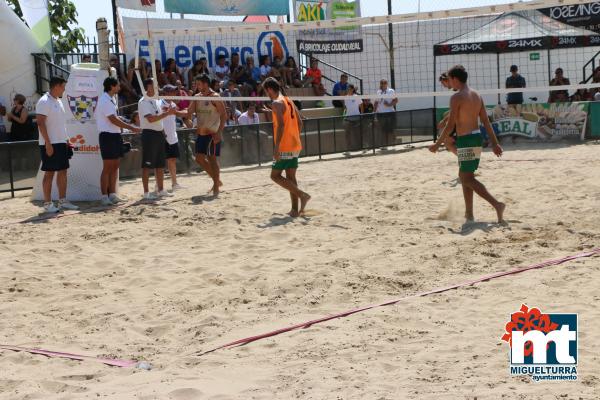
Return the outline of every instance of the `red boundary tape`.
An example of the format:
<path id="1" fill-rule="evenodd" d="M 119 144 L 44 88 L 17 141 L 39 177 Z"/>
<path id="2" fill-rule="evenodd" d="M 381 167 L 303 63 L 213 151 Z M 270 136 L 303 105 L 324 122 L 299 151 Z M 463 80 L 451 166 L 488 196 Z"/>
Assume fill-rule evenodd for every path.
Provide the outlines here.
<path id="1" fill-rule="evenodd" d="M 88 356 L 69 353 L 51 351 L 47 350 L 28 348 L 17 346 L 0 344 L 0 350 L 8 350 L 20 352 L 22 351 L 34 354 L 44 355 L 50 357 L 65 358 L 82 361 L 87 360 L 100 362 L 105 364 L 124 368 L 133 366 L 137 364 L 137 361 L 133 360 L 111 359 Z"/>
<path id="2" fill-rule="evenodd" d="M 198 354 L 200 356 L 228 347 L 245 345 L 255 341 L 271 337 L 302 328 L 308 328 L 313 325 L 335 319 L 348 316 L 354 314 L 375 308 L 391 305 L 411 298 L 424 297 L 430 295 L 444 292 L 462 287 L 469 286 L 505 276 L 517 274 L 527 271 L 565 263 L 565 262 L 581 258 L 593 256 L 600 253 L 600 247 L 590 251 L 568 256 L 558 259 L 549 260 L 541 263 L 528 266 L 507 271 L 486 275 L 477 279 L 427 291 L 373 305 L 366 306 L 304 322 L 262 334 L 237 340 Z"/>

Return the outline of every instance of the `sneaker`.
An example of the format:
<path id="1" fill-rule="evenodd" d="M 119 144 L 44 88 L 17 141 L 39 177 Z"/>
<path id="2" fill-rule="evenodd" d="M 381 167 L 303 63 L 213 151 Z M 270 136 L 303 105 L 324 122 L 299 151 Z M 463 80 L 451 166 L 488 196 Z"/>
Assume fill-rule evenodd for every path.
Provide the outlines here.
<path id="1" fill-rule="evenodd" d="M 44 211 L 44 213 L 57 213 L 61 210 L 55 206 L 53 202 L 48 202 L 50 203 L 45 203 L 43 207 Z"/>
<path id="2" fill-rule="evenodd" d="M 172 191 L 185 189 L 185 187 L 179 184 L 176 184 L 172 186 Z"/>
<path id="3" fill-rule="evenodd" d="M 122 198 L 118 197 L 115 193 L 111 193 L 109 196 L 109 200 L 114 204 L 120 203 L 124 201 Z"/>
<path id="4" fill-rule="evenodd" d="M 175 196 L 173 194 L 168 192 L 164 190 L 157 193 L 158 198 L 159 197 L 171 197 Z"/>
<path id="5" fill-rule="evenodd" d="M 78 210 L 79 208 L 79 207 L 75 205 L 68 201 L 69 200 L 64 199 L 59 201 L 58 206 L 60 209 L 69 210 Z"/>
<path id="6" fill-rule="evenodd" d="M 143 198 L 144 200 L 148 200 L 152 201 L 160 199 L 159 198 L 156 194 L 155 192 L 146 192 L 148 193 L 144 193 Z"/>
<path id="7" fill-rule="evenodd" d="M 115 204 L 110 200 L 110 198 L 106 196 L 101 199 L 101 205 L 106 206 L 111 206 Z"/>

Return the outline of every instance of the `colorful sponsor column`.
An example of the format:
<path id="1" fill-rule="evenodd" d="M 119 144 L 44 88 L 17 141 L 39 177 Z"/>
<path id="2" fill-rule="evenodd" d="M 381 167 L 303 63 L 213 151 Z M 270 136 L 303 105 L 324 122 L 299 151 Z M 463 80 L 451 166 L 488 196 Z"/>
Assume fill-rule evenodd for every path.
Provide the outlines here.
<path id="1" fill-rule="evenodd" d="M 72 201 L 94 201 L 101 199 L 100 182 L 100 176 L 102 169 L 102 162 L 99 147 L 95 116 L 95 111 L 98 100 L 103 91 L 103 81 L 108 76 L 106 71 L 100 71 L 98 64 L 84 64 L 90 68 L 75 64 L 71 67 L 71 71 L 62 100 L 66 114 L 66 126 L 69 144 L 73 147 L 73 156 L 70 160 L 70 167 L 68 171 L 68 185 L 67 198 Z M 43 197 L 41 187 L 43 173 L 40 169 L 38 173 L 33 193 L 33 200 L 39 200 Z M 52 199 L 58 199 L 58 194 L 56 185 L 53 185 Z"/>

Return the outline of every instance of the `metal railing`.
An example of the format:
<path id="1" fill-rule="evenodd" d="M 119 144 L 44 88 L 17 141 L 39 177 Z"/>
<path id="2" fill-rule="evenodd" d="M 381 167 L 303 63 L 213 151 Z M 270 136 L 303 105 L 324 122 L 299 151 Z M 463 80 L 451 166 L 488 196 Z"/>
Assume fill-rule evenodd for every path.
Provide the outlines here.
<path id="1" fill-rule="evenodd" d="M 304 58 L 308 60 L 309 64 L 311 59 L 318 61 L 319 64 L 327 66 L 329 68 L 339 72 L 341 76 L 341 74 L 346 74 L 350 78 L 356 79 L 359 83 L 360 92 L 358 94 L 364 93 L 363 84 L 363 79 L 358 76 L 348 72 L 334 65 L 310 55 L 302 53 L 301 54 L 305 56 Z M 305 65 L 301 57 L 300 64 L 301 71 L 307 70 L 310 66 Z M 338 81 L 322 74 L 322 78 L 326 80 L 335 84 Z"/>
<path id="2" fill-rule="evenodd" d="M 364 114 L 352 117 L 340 116 L 305 120 L 301 136 L 303 147 L 300 157 L 316 157 L 320 159 L 326 155 L 347 152 L 371 152 L 375 154 L 378 148 L 429 141 L 434 138 L 435 126 L 434 114 L 431 109 L 423 109 L 383 114 Z M 229 126 L 224 129 L 220 161 L 222 167 L 243 166 L 259 166 L 272 161 L 273 151 L 273 129 L 271 121 L 259 124 Z M 40 164 L 40 152 L 37 140 L 20 142 L 0 142 L 0 193 L 10 192 L 13 197 L 17 191 L 32 189 Z M 194 146 L 196 134 L 194 129 L 179 129 L 178 133 L 181 156 L 177 164 L 177 173 L 188 173 L 200 171 L 194 160 Z M 141 151 L 131 151 L 121 161 L 120 174 L 121 178 L 133 178 L 141 176 Z M 141 148 L 141 135 L 127 135 L 125 140 L 131 142 L 133 148 Z"/>
<path id="3" fill-rule="evenodd" d="M 600 55 L 600 51 L 599 51 L 584 65 L 582 69 L 583 73 L 583 79 L 582 84 L 588 83 L 591 79 L 593 79 L 594 72 L 596 69 L 596 61 L 599 55 Z M 591 70 L 589 74 L 590 75 L 587 75 L 588 69 L 591 65 Z M 600 67 L 600 63 L 598 63 L 599 65 Z"/>
<path id="4" fill-rule="evenodd" d="M 67 80 L 70 73 L 68 70 L 60 66 L 53 63 L 45 53 L 33 53 L 34 61 L 34 67 L 36 83 L 36 92 L 41 95 L 48 91 L 50 79 L 55 76 L 60 76 Z"/>

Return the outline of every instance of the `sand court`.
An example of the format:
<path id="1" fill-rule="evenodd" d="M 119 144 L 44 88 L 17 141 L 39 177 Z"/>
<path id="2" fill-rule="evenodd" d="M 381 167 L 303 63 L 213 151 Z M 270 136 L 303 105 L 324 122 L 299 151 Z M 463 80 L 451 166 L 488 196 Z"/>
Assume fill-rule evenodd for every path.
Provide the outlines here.
<path id="1" fill-rule="evenodd" d="M 0 355 L 0 399 L 75 398 L 203 399 L 336 398 L 419 399 L 554 398 L 595 399 L 600 390 L 599 281 L 598 257 L 587 258 L 365 312 L 237 347 L 199 356 L 201 352 L 238 339 L 334 313 L 584 251 L 598 247 L 600 219 L 597 212 L 600 175 L 597 143 L 509 144 L 501 162 L 486 150 L 478 177 L 507 207 L 505 224 L 495 224 L 495 211 L 479 198 L 475 198 L 475 223 L 463 225 L 462 191 L 457 179 L 456 159 L 446 151 L 432 156 L 424 146 L 400 153 L 300 163 L 298 182 L 312 197 L 305 218 L 289 218 L 289 194 L 269 181 L 269 168 L 223 171 L 223 192 L 214 200 L 204 195 L 212 183 L 205 175 L 181 176 L 178 180 L 186 187 L 173 198 L 155 203 L 133 202 L 105 213 L 84 205 L 82 212 L 56 219 L 19 223 L 38 213 L 26 197 L 0 201 L 4 212 L 0 230 L 0 279 L 0 343 L 98 356 L 145 360 L 154 365 L 151 371 L 4 351 Z M 508 345 L 500 339 L 511 313 L 524 303 L 548 312 L 576 312 L 579 316 L 579 381 L 535 383 L 509 376 Z M 132 201 L 140 197 L 140 181 L 122 182 L 122 193 Z"/>

